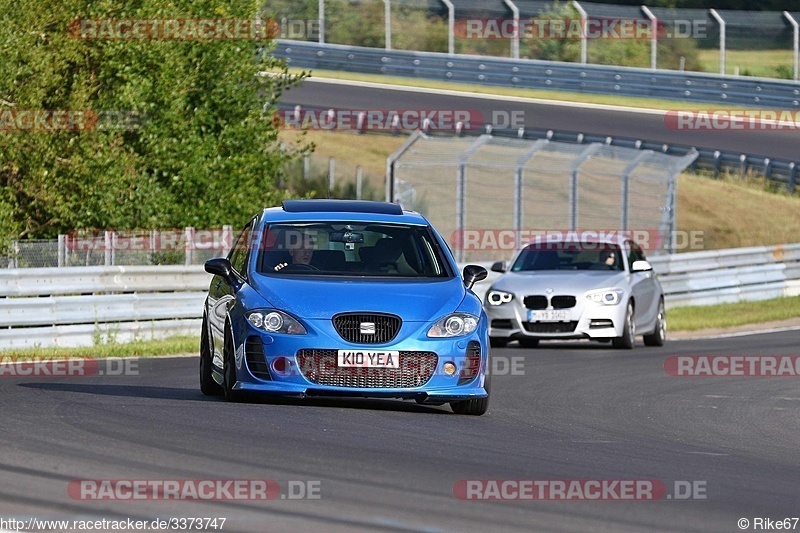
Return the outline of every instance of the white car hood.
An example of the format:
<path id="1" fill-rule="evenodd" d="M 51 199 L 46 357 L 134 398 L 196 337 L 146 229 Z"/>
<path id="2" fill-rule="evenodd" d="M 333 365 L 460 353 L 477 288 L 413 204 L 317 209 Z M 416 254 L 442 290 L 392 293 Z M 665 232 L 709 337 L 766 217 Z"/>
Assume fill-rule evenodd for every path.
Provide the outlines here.
<path id="1" fill-rule="evenodd" d="M 628 288 L 628 273 L 621 271 L 538 271 L 508 272 L 503 275 L 493 284 L 492 289 L 500 290 L 520 295 L 546 294 L 545 289 L 553 289 L 552 295 L 571 295 L 580 296 L 590 290 L 602 288 Z"/>

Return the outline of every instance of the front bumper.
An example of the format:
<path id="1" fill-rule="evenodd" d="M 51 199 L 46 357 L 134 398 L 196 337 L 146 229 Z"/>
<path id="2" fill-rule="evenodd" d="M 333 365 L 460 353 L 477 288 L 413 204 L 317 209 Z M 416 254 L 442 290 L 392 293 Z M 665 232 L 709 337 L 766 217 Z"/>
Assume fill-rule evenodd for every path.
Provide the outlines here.
<path id="1" fill-rule="evenodd" d="M 312 397 L 387 398 L 415 400 L 421 403 L 442 403 L 483 398 L 487 397 L 486 374 L 489 356 L 485 324 L 471 335 L 449 339 L 429 339 L 425 335 L 430 324 L 404 323 L 393 342 L 388 345 L 359 345 L 348 343 L 341 338 L 329 321 L 306 321 L 308 333 L 304 335 L 291 335 L 269 334 L 256 329 L 246 323 L 236 335 L 235 359 L 237 380 L 234 390 L 268 395 L 299 398 Z M 418 386 L 405 386 L 401 388 L 336 386 L 315 382 L 309 378 L 308 369 L 301 367 L 299 354 L 305 350 L 334 351 L 341 349 L 382 350 L 417 353 L 436 353 L 435 367 L 426 381 Z M 474 348 L 476 343 L 480 346 L 478 375 L 467 373 L 475 361 Z M 444 365 L 449 362 L 456 365 L 456 373 L 450 376 L 444 372 Z M 475 375 L 471 380 L 464 375 Z M 472 358 L 468 352 L 473 347 Z"/>
<path id="2" fill-rule="evenodd" d="M 626 309 L 623 304 L 605 305 L 591 302 L 580 296 L 576 296 L 576 305 L 568 309 L 567 320 L 563 322 L 532 322 L 528 320 L 528 310 L 523 304 L 520 297 L 516 296 L 511 302 L 496 306 L 486 303 L 485 308 L 489 321 L 489 334 L 492 338 L 512 340 L 520 339 L 609 339 L 622 336 Z"/>

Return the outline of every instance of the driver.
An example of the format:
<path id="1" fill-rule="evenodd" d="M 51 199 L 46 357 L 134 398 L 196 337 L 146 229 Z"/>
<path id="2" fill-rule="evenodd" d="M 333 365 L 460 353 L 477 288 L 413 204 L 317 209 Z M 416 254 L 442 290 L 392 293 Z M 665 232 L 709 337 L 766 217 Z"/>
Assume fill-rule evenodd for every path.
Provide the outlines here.
<path id="1" fill-rule="evenodd" d="M 298 264 L 309 265 L 313 256 L 314 246 L 314 240 L 309 236 L 305 236 L 301 239 L 301 243 L 297 246 L 292 247 L 289 251 L 291 258 L 291 263 L 283 262 L 278 264 L 273 268 L 276 272 L 291 264 Z"/>
<path id="2" fill-rule="evenodd" d="M 616 255 L 614 250 L 601 250 L 599 257 L 600 262 L 612 268 L 615 264 Z"/>

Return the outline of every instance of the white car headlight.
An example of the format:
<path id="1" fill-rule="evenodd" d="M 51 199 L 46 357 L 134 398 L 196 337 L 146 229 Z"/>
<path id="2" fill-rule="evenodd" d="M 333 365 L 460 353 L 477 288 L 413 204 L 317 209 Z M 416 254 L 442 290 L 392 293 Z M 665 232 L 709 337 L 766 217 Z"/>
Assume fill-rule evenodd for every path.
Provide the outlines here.
<path id="1" fill-rule="evenodd" d="M 259 310 L 250 312 L 246 314 L 247 320 L 254 327 L 270 333 L 280 333 L 298 335 L 302 335 L 307 333 L 304 327 L 295 319 L 282 311 L 266 309 L 268 310 Z"/>
<path id="2" fill-rule="evenodd" d="M 490 290 L 487 294 L 486 301 L 491 305 L 496 306 L 508 303 L 513 300 L 513 294 L 507 292 L 496 290 Z"/>
<path id="3" fill-rule="evenodd" d="M 618 289 L 603 289 L 601 290 L 590 291 L 586 293 L 586 298 L 591 301 L 599 304 L 608 305 L 615 305 L 619 304 L 625 291 Z"/>
<path id="4" fill-rule="evenodd" d="M 434 323 L 428 331 L 427 336 L 437 338 L 462 336 L 474 332 L 477 328 L 479 317 L 465 313 L 454 313 L 440 319 Z"/>

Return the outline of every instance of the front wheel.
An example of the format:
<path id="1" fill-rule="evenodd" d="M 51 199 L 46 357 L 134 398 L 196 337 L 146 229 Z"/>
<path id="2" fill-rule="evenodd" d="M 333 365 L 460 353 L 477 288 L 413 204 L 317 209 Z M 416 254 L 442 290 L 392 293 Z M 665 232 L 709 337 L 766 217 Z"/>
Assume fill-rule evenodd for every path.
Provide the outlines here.
<path id="1" fill-rule="evenodd" d="M 629 302 L 627 306 L 623 331 L 622 336 L 613 339 L 613 346 L 616 348 L 627 349 L 631 349 L 634 347 L 635 335 L 634 312 L 634 308 L 632 302 Z"/>
<path id="2" fill-rule="evenodd" d="M 480 416 L 486 413 L 488 409 L 490 394 L 490 376 L 487 375 L 484 387 L 487 393 L 487 397 L 464 401 L 450 402 L 450 407 L 455 414 L 459 414 L 476 416 Z"/>
<path id="3" fill-rule="evenodd" d="M 199 365 L 200 383 L 201 392 L 205 395 L 210 396 L 218 396 L 223 394 L 223 390 L 221 386 L 214 381 L 212 373 L 212 358 L 208 332 L 208 325 L 204 316 L 202 326 L 200 349 L 200 361 Z"/>
<path id="4" fill-rule="evenodd" d="M 643 339 L 646 346 L 663 346 L 666 339 L 667 325 L 665 313 L 665 307 L 662 299 L 659 304 L 658 312 L 656 320 L 656 325 L 652 333 L 643 336 Z"/>

